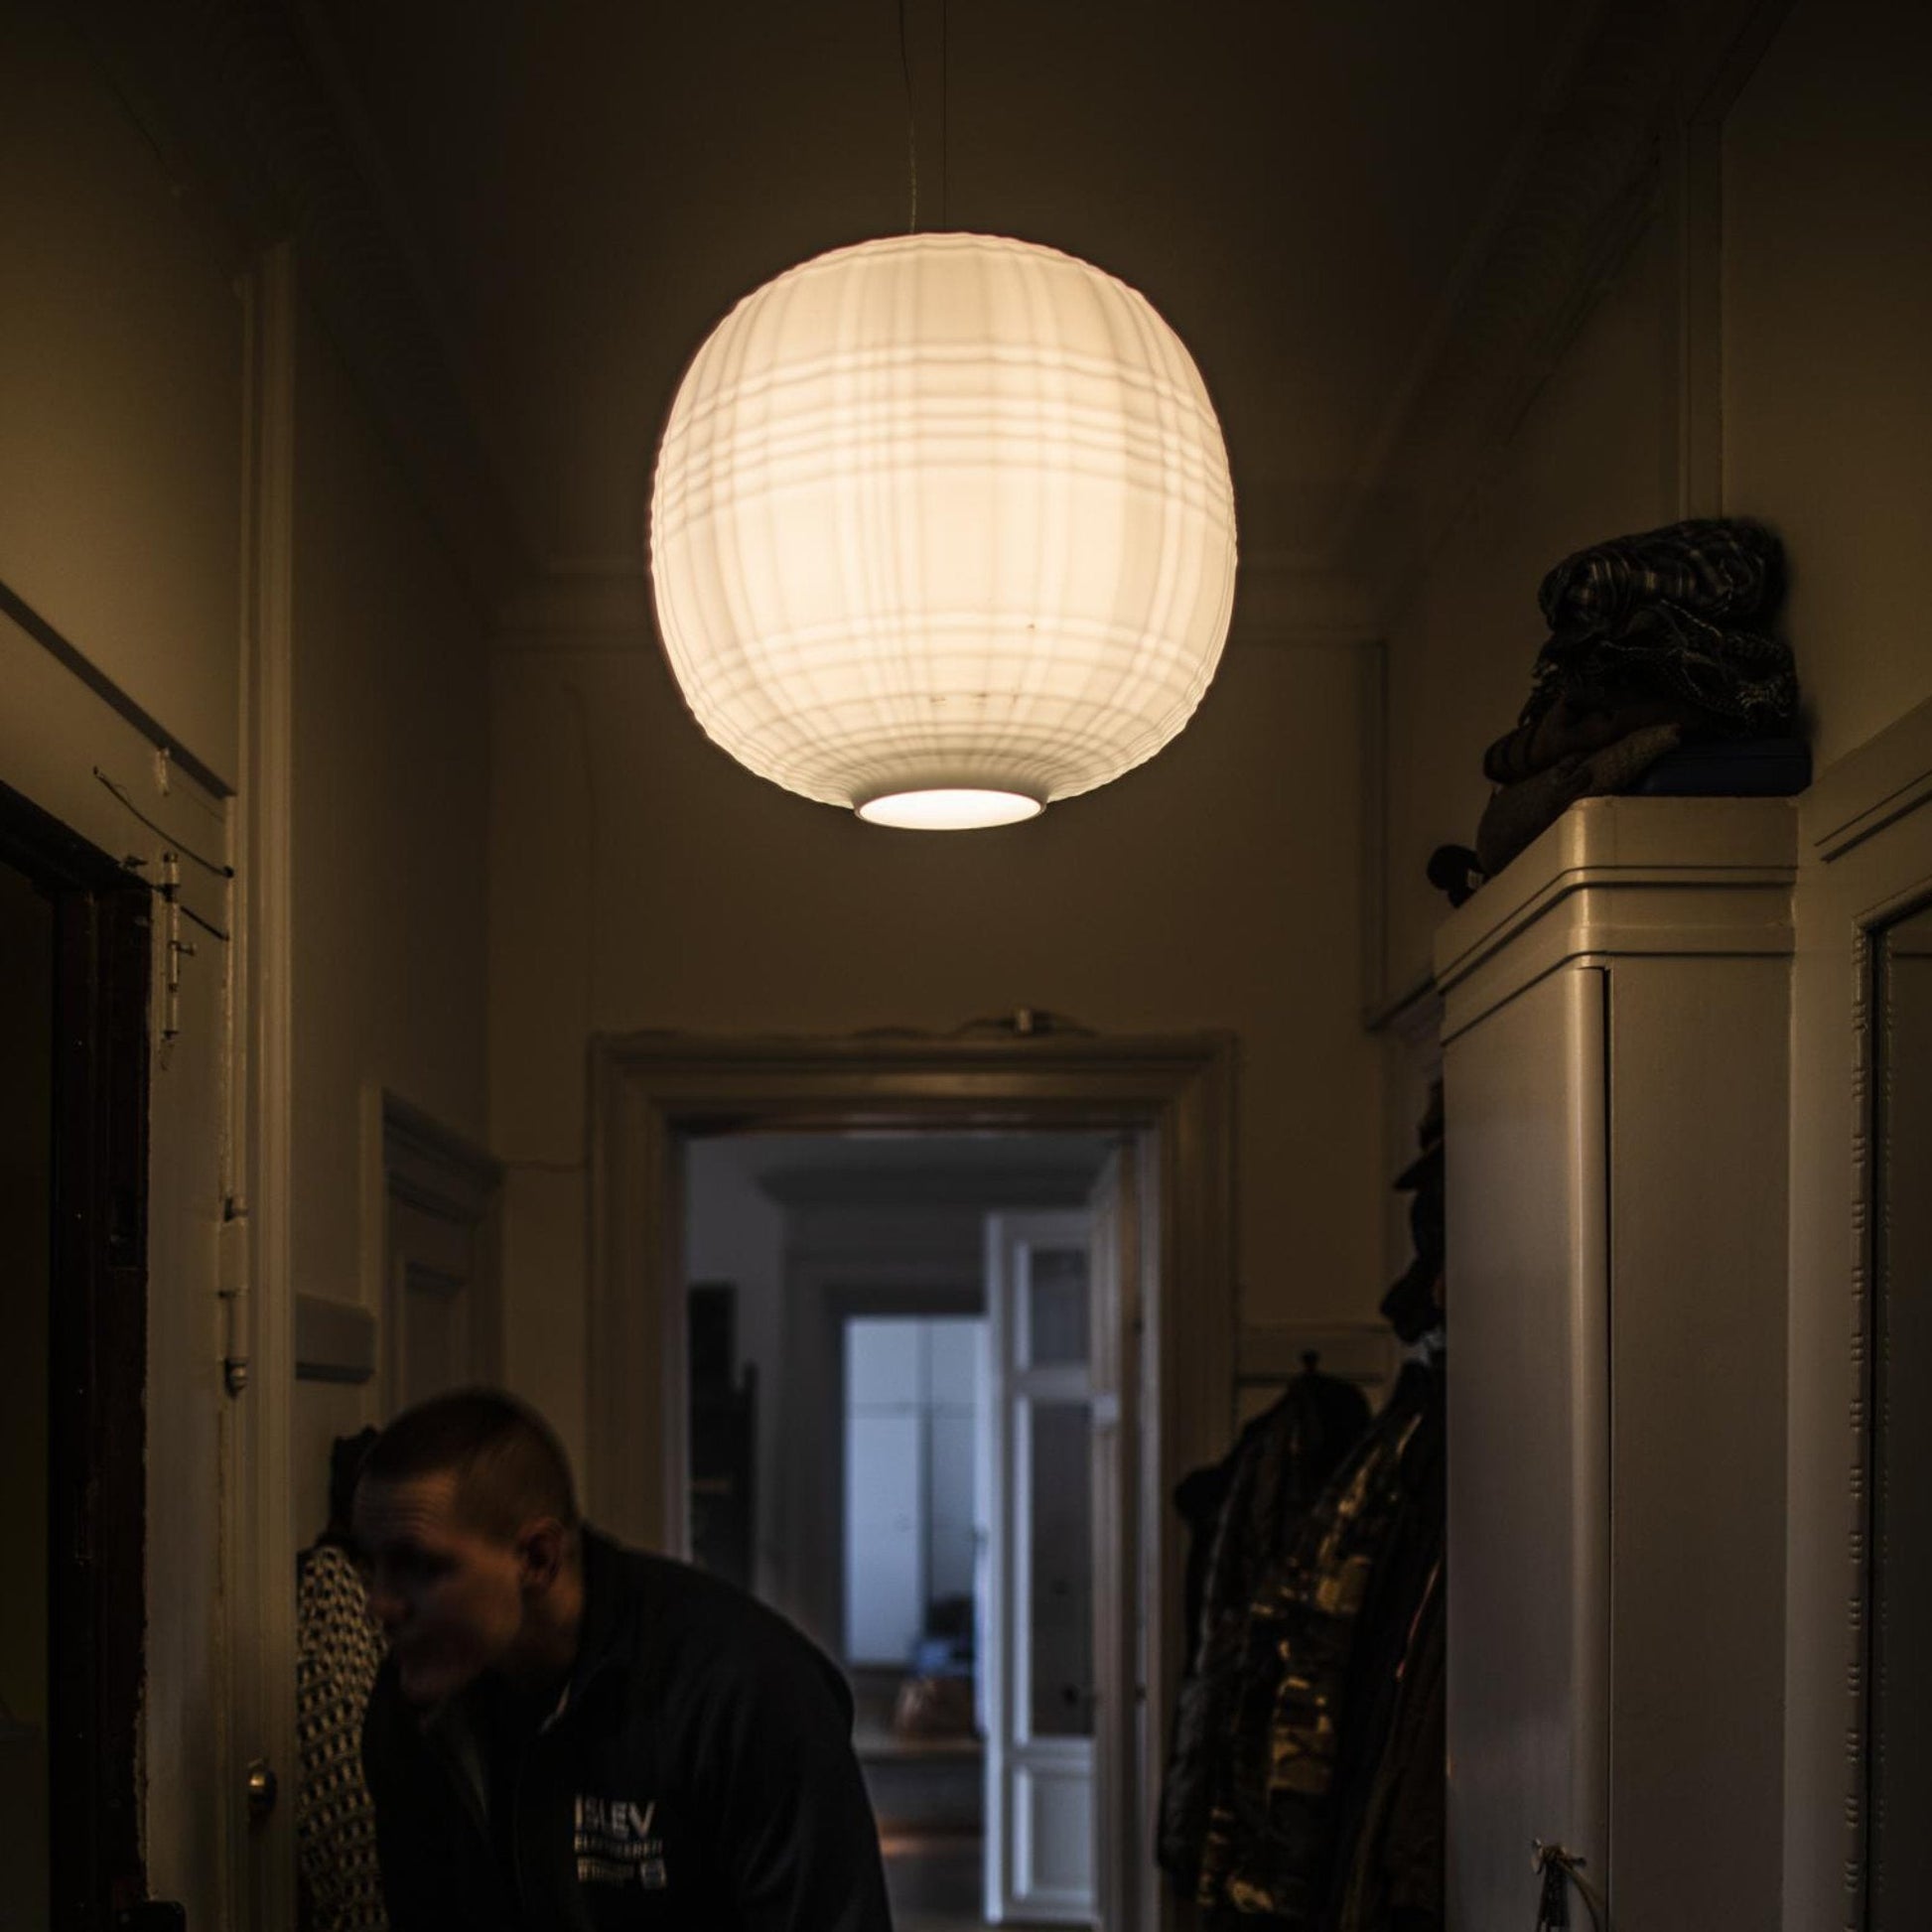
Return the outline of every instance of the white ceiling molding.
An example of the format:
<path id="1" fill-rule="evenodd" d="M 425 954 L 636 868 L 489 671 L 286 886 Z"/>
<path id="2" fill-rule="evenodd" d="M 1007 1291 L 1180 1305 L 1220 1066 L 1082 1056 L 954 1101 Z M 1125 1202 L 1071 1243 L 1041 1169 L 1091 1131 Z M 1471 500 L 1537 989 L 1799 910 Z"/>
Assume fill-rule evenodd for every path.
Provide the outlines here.
<path id="1" fill-rule="evenodd" d="M 505 495 L 484 453 L 472 412 L 458 388 L 428 287 L 391 196 L 377 200 L 367 161 L 345 133 L 344 107 L 294 10 L 231 0 L 203 0 L 162 8 L 147 0 L 84 0 L 75 17 L 129 111 L 145 128 L 179 195 L 206 197 L 248 254 L 292 240 L 302 291 L 378 413 L 430 517 L 442 533 L 481 608 L 492 612 L 519 574 L 521 546 Z"/>

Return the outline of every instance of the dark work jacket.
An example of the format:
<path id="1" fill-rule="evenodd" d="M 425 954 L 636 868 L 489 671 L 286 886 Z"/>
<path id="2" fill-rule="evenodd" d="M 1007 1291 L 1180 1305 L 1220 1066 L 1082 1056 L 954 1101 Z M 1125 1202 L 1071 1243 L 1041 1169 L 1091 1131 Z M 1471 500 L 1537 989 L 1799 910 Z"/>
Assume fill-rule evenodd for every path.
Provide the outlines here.
<path id="1" fill-rule="evenodd" d="M 499 1857 L 487 1814 L 486 1689 L 474 1686 L 425 1718 L 401 1698 L 392 1661 L 384 1664 L 370 1699 L 362 1744 L 392 1932 L 891 1932 L 877 1832 L 850 1740 L 851 1695 L 835 1667 L 785 1620 L 733 1587 L 674 1561 L 624 1550 L 588 1530 L 584 1535 L 586 1601 L 578 1660 L 560 1706 L 524 1749 Z"/>
<path id="2" fill-rule="evenodd" d="M 1360 1833 L 1359 1730 L 1366 1709 L 1365 1688 L 1355 1668 L 1363 1638 L 1385 1674 L 1394 1670 L 1417 1603 L 1412 1593 L 1426 1584 L 1414 1552 L 1427 1538 L 1429 1508 L 1440 1510 L 1441 1484 L 1423 1472 L 1439 1464 L 1444 1385 L 1439 1371 L 1411 1360 L 1367 1433 L 1312 1506 L 1285 1559 L 1259 1581 L 1248 1618 L 1240 1692 L 1228 1720 L 1230 1772 L 1209 1814 L 1196 1895 L 1213 1923 L 1264 1920 L 1310 1931 L 1330 1926 L 1326 1908 L 1343 1833 Z"/>
<path id="3" fill-rule="evenodd" d="M 1229 1728 L 1239 1699 L 1248 1611 L 1258 1584 L 1292 1549 L 1310 1509 L 1369 1422 L 1368 1402 L 1356 1386 L 1311 1369 L 1293 1379 L 1280 1399 L 1247 1427 L 1222 1464 L 1187 1475 L 1173 1497 L 1194 1530 L 1188 1566 L 1189 1663 L 1177 1695 L 1170 1755 L 1161 1801 L 1155 1857 L 1184 1897 L 1194 1893 L 1210 1812 L 1231 1774 Z"/>

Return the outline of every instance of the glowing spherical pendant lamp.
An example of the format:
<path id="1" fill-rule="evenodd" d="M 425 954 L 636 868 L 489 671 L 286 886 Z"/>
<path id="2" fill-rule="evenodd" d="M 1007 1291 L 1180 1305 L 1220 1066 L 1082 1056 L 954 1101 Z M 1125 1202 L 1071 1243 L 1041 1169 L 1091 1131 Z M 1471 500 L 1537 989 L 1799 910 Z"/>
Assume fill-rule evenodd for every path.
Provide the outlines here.
<path id="1" fill-rule="evenodd" d="M 1143 297 L 1109 275 L 1051 248 L 982 235 L 915 233 L 843 248 L 798 265 L 741 302 L 701 346 L 676 395 L 660 447 L 650 507 L 650 565 L 661 637 L 688 705 L 707 735 L 748 767 L 789 789 L 887 824 L 951 828 L 1011 822 L 1109 781 L 1153 756 L 1186 724 L 1212 675 L 1228 630 L 1235 567 L 1234 511 L 1225 447 L 1208 395 L 1183 345 Z"/>

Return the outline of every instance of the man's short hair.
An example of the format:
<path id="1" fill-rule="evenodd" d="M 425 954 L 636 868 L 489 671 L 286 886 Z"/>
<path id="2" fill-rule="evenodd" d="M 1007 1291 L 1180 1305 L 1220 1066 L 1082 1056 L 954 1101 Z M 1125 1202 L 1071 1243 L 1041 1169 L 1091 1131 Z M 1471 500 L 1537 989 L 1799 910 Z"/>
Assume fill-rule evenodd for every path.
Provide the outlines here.
<path id="1" fill-rule="evenodd" d="M 574 1534 L 581 1524 L 568 1457 L 553 1429 L 533 1408 L 498 1389 L 470 1388 L 437 1395 L 398 1414 L 368 1449 L 359 1474 L 362 1481 L 398 1481 L 447 1472 L 457 1476 L 456 1514 L 465 1525 L 503 1541 L 512 1540 L 533 1518 L 553 1517 Z"/>

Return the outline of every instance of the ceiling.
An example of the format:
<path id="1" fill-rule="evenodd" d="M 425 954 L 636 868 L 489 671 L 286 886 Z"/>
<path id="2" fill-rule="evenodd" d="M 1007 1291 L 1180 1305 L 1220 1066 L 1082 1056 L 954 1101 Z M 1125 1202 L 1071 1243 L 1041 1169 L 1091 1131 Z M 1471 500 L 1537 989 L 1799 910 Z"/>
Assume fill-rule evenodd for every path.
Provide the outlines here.
<path id="1" fill-rule="evenodd" d="M 980 1210 L 1035 1206 L 1083 1206 L 1119 1137 L 1074 1131 L 952 1133 L 925 1130 L 805 1134 L 739 1134 L 691 1139 L 684 1145 L 690 1173 L 716 1174 L 721 1169 L 750 1181 L 780 1205 L 861 1209 L 953 1206 Z"/>
<path id="2" fill-rule="evenodd" d="M 685 362 L 735 300 L 790 264 L 833 246 L 908 226 L 915 142 L 919 224 L 1017 234 L 1082 255 L 1141 289 L 1188 343 L 1222 417 L 1233 465 L 1243 557 L 1235 636 L 1287 602 L 1348 627 L 1359 597 L 1345 566 L 1362 519 L 1379 514 L 1386 463 L 1467 281 L 1467 269 L 1548 111 L 1550 83 L 1599 0 L 738 0 L 684 6 L 516 0 L 303 0 L 303 42 L 451 370 L 534 583 L 638 595 L 653 445 Z"/>

